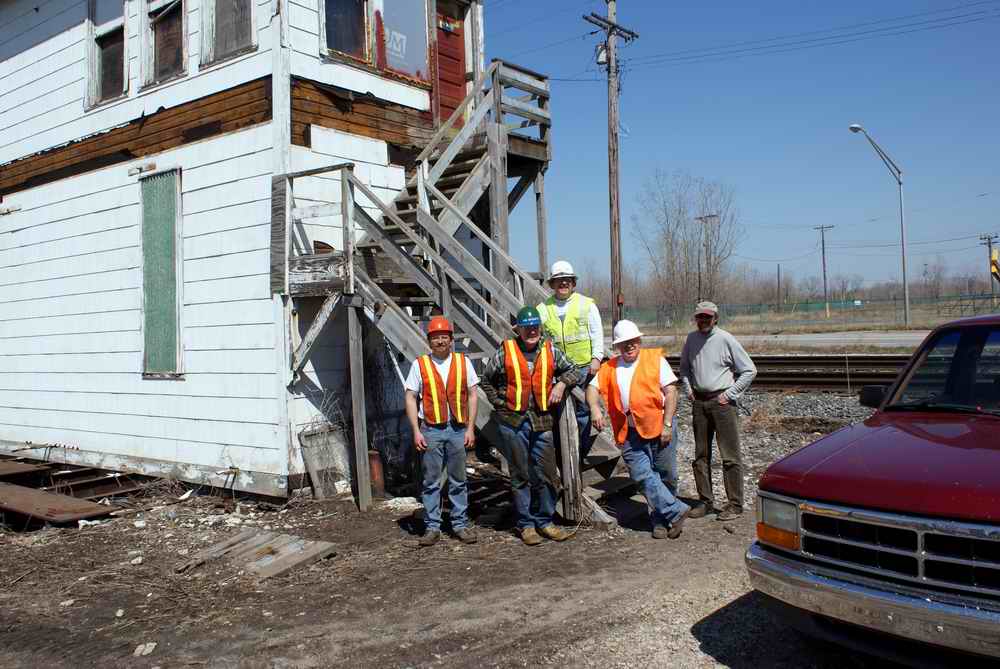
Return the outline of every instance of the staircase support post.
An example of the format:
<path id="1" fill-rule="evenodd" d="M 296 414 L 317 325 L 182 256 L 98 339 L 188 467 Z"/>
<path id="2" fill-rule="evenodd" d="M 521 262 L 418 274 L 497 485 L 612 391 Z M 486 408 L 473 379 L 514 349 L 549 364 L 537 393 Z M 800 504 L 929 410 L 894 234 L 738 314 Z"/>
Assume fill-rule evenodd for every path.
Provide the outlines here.
<path id="1" fill-rule="evenodd" d="M 544 189 L 545 178 L 544 171 L 540 170 L 536 176 L 534 182 L 534 189 L 536 208 L 536 219 L 538 244 L 539 272 L 543 282 L 547 275 L 548 264 L 547 247 L 547 218 Z"/>
<path id="2" fill-rule="evenodd" d="M 564 519 L 570 522 L 578 522 L 582 516 L 581 501 L 582 484 L 580 474 L 580 467 L 579 434 L 575 411 L 574 399 L 568 394 L 564 401 L 559 420 L 559 444 L 561 459 L 560 469 L 562 482 L 561 513 Z"/>
<path id="3" fill-rule="evenodd" d="M 487 126 L 488 152 L 490 157 L 491 173 L 489 195 L 490 217 L 490 234 L 496 245 L 509 253 L 507 170 L 507 134 L 501 123 L 493 122 Z M 495 277 L 504 285 L 508 284 L 509 269 L 504 261 L 497 254 L 493 254 L 491 268 Z M 506 323 L 497 324 L 498 328 L 506 328 Z"/>
<path id="4" fill-rule="evenodd" d="M 354 249 L 354 189 L 351 177 L 353 176 L 353 165 L 344 167 L 340 169 L 341 191 L 341 220 L 343 228 L 343 242 L 345 263 L 344 268 L 344 293 L 353 296 L 355 289 L 353 255 Z"/>
<path id="5" fill-rule="evenodd" d="M 371 481 L 369 465 L 367 425 L 364 382 L 364 357 L 360 319 L 363 315 L 358 312 L 363 308 L 355 302 L 347 310 L 347 319 L 349 358 L 349 370 L 352 406 L 353 441 L 354 445 L 356 498 L 360 512 L 370 511 L 372 504 Z"/>

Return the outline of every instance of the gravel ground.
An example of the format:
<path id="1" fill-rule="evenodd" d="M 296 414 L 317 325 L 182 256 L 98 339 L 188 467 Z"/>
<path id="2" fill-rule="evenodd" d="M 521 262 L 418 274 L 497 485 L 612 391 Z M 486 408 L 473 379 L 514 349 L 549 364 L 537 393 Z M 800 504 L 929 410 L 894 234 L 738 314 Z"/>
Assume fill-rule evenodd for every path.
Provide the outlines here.
<path id="1" fill-rule="evenodd" d="M 84 529 L 52 529 L 26 534 L 0 531 L 0 666 L 14 668 L 59 667 L 322 667 L 345 666 L 426 667 L 633 667 L 637 666 L 854 669 L 887 665 L 792 634 L 749 588 L 742 556 L 755 531 L 752 507 L 738 522 L 723 524 L 711 517 L 687 522 L 680 540 L 652 540 L 641 497 L 614 500 L 623 525 L 608 532 L 583 527 L 571 541 L 528 548 L 512 535 L 502 499 L 472 510 L 481 541 L 470 547 L 449 538 L 428 550 L 415 547 L 422 512 L 387 504 L 368 514 L 358 514 L 349 499 L 321 502 L 296 497 L 283 509 L 196 496 L 179 502 L 180 491 L 172 488 L 163 499 L 136 500 L 157 509 Z M 747 501 L 753 499 L 757 477 L 769 463 L 834 428 L 867 414 L 851 398 L 814 394 L 791 395 L 763 394 L 746 398 L 752 413 L 743 423 L 743 450 L 747 464 Z M 336 556 L 288 575 L 258 583 L 231 566 L 214 563 L 181 575 L 173 570 L 197 551 L 227 538 L 249 525 L 335 542 Z M 682 496 L 694 495 L 689 408 L 682 405 L 679 455 Z M 495 490 L 499 480 L 474 477 L 474 485 Z M 132 655 L 140 645 L 156 643 L 148 658 Z M 720 476 L 716 476 L 717 500 L 724 500 Z"/>

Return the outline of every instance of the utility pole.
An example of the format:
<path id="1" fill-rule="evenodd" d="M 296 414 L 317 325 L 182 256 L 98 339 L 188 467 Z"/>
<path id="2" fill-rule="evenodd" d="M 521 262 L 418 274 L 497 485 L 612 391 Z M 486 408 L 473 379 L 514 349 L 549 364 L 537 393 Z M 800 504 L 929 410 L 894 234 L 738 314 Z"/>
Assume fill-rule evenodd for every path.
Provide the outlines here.
<path id="1" fill-rule="evenodd" d="M 782 302 L 781 281 L 781 265 L 779 262 L 777 265 L 777 279 L 776 302 L 776 312 L 781 313 Z"/>
<path id="2" fill-rule="evenodd" d="M 697 298 L 698 302 L 702 301 L 704 296 L 702 288 L 702 248 L 704 248 L 705 263 L 708 263 L 709 258 L 707 237 L 705 231 L 705 225 L 709 222 L 715 220 L 721 221 L 720 214 L 708 214 L 694 217 L 695 220 L 702 224 L 701 231 L 702 242 L 698 249 L 697 273 Z"/>
<path id="3" fill-rule="evenodd" d="M 616 23 L 616 0 L 607 0 L 607 17 L 602 17 L 594 13 L 584 15 L 583 19 L 604 31 L 606 35 L 605 54 L 607 67 L 608 87 L 608 153 L 610 217 L 611 271 L 612 305 L 612 326 L 623 318 L 624 297 L 622 287 L 621 239 L 620 226 L 619 145 L 619 66 L 617 58 L 617 37 L 621 36 L 627 42 L 638 38 L 638 34 L 621 26 Z"/>
<path id="4" fill-rule="evenodd" d="M 1000 238 L 997 234 L 985 234 L 980 236 L 981 244 L 987 248 L 988 254 L 988 261 L 987 266 L 990 273 L 988 280 L 991 292 L 991 305 L 995 310 L 997 306 L 996 287 L 996 282 L 993 277 L 992 270 L 993 244 L 999 240 Z"/>
<path id="5" fill-rule="evenodd" d="M 825 248 L 825 231 L 832 229 L 836 226 L 828 225 L 830 226 L 818 226 L 814 227 L 814 230 L 819 230 L 821 234 L 822 262 L 824 298 L 825 306 L 826 318 L 830 319 L 830 308 L 828 292 L 827 271 Z"/>

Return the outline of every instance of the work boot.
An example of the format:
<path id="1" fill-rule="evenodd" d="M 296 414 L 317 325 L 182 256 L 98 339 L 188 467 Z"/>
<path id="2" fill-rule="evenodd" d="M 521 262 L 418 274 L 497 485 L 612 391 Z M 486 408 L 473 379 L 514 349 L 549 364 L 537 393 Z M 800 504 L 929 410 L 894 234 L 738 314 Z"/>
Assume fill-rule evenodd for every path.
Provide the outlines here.
<path id="1" fill-rule="evenodd" d="M 535 546 L 542 543 L 542 539 L 534 527 L 529 527 L 522 530 L 521 529 L 520 536 L 524 544 L 531 546 Z"/>
<path id="2" fill-rule="evenodd" d="M 668 538 L 669 534 L 669 529 L 667 526 L 660 524 L 655 524 L 653 528 L 652 533 L 653 538 L 658 539 L 664 539 Z"/>
<path id="3" fill-rule="evenodd" d="M 442 535 L 440 531 L 436 530 L 430 530 L 425 532 L 419 541 L 419 546 L 426 547 L 432 546 L 439 542 Z"/>
<path id="4" fill-rule="evenodd" d="M 667 537 L 670 539 L 677 539 L 681 534 L 683 529 L 683 525 L 687 517 L 689 517 L 691 511 L 690 509 L 683 513 L 671 523 L 670 527 L 667 533 Z"/>
<path id="5" fill-rule="evenodd" d="M 715 510 L 710 503 L 702 502 L 698 502 L 687 514 L 687 518 L 696 519 L 701 518 L 715 511 Z"/>
<path id="6" fill-rule="evenodd" d="M 575 534 L 554 525 L 548 525 L 539 529 L 539 533 L 543 536 L 551 540 L 559 542 L 569 539 Z"/>
<path id="7" fill-rule="evenodd" d="M 476 533 L 471 528 L 460 528 L 455 531 L 456 536 L 463 544 L 475 544 L 478 540 Z"/>
<path id="8" fill-rule="evenodd" d="M 729 503 L 723 509 L 717 516 L 717 520 L 725 522 L 735 520 L 741 517 L 743 513 L 742 507 Z"/>

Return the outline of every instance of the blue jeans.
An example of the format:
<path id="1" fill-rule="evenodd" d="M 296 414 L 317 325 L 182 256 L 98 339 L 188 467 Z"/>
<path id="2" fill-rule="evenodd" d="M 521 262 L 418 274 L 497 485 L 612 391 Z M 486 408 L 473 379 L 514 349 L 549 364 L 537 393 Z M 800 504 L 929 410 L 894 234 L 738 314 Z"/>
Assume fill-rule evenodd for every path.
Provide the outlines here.
<path id="1" fill-rule="evenodd" d="M 427 531 L 441 531 L 441 511 L 440 496 L 443 478 L 442 474 L 446 467 L 448 483 L 448 495 L 451 505 L 451 528 L 456 531 L 468 526 L 468 497 L 466 481 L 466 451 L 464 445 L 464 428 L 447 425 L 440 427 L 426 425 L 420 430 L 427 443 L 427 449 L 423 454 L 422 462 L 423 476 L 422 501 L 425 508 L 425 523 Z"/>
<path id="2" fill-rule="evenodd" d="M 669 474 L 659 469 L 658 456 L 661 449 L 658 437 L 651 439 L 643 439 L 634 428 L 630 428 L 622 448 L 622 455 L 629 469 L 631 478 L 638 482 L 648 503 L 652 507 L 651 520 L 654 525 L 669 525 L 691 507 L 676 498 L 661 477 Z M 664 456 L 666 460 L 670 456 Z"/>
<path id="3" fill-rule="evenodd" d="M 651 446 L 654 456 L 654 469 L 660 476 L 661 480 L 674 496 L 677 496 L 678 482 L 677 449 L 678 445 L 678 426 L 675 418 L 672 428 L 672 436 L 671 441 L 665 448 L 658 443 Z"/>
<path id="4" fill-rule="evenodd" d="M 499 424 L 509 466 L 512 490 L 517 517 L 516 527 L 521 530 L 531 527 L 542 528 L 553 524 L 555 509 L 556 491 L 545 470 L 554 469 L 555 455 L 551 431 L 542 432 L 532 431 L 530 421 L 525 419 L 517 429 L 513 428 L 504 423 Z"/>

